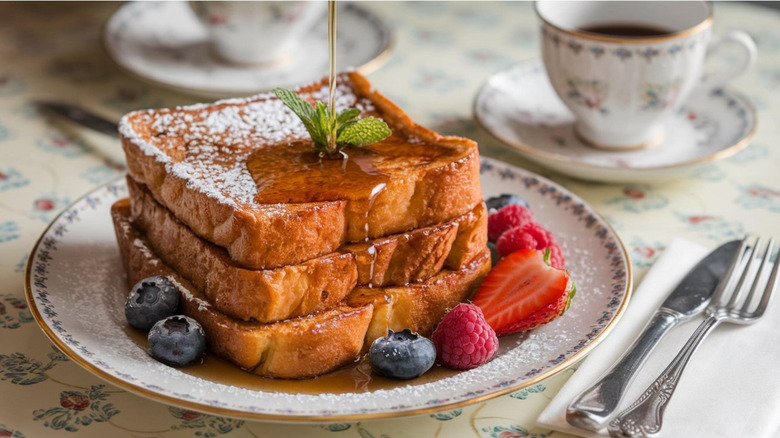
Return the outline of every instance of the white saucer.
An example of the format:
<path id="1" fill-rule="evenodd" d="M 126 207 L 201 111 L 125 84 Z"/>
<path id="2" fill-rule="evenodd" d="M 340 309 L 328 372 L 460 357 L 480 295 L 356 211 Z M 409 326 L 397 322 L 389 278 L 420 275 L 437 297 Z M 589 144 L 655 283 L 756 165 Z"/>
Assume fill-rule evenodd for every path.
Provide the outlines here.
<path id="1" fill-rule="evenodd" d="M 503 142 L 513 147 L 526 158 L 549 168 L 581 179 L 610 182 L 645 182 L 685 175 L 692 168 L 732 155 L 747 146 L 756 129 L 756 112 L 747 99 L 732 89 L 695 90 L 682 108 L 665 122 L 665 137 L 662 143 L 644 150 L 621 152 L 601 151 L 585 145 L 575 134 L 573 128 L 575 117 L 562 102 L 550 84 L 543 66 L 539 60 L 524 62 L 493 74 L 479 92 L 473 105 L 476 120 L 489 132 Z"/>
<path id="2" fill-rule="evenodd" d="M 103 30 L 103 43 L 108 54 L 122 69 L 156 84 L 205 97 L 222 97 L 246 95 L 268 90 L 275 87 L 290 87 L 308 83 L 326 76 L 328 71 L 327 24 L 325 16 L 303 39 L 298 50 L 285 62 L 271 65 L 245 66 L 228 63 L 217 58 L 211 52 L 206 32 L 186 2 L 134 2 L 121 7 L 108 21 Z M 385 61 L 392 43 L 391 29 L 378 17 L 364 8 L 352 3 L 339 6 L 338 23 L 338 66 L 340 71 L 352 67 L 365 74 L 375 69 Z"/>

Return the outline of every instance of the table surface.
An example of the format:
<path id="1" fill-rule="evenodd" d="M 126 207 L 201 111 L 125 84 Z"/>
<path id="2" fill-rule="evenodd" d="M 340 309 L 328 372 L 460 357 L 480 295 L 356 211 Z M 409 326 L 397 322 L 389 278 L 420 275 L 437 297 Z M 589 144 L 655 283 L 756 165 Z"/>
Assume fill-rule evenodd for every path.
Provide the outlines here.
<path id="1" fill-rule="evenodd" d="M 27 437 L 63 436 L 210 437 L 322 436 L 327 437 L 471 436 L 565 437 L 536 427 L 533 421 L 574 370 L 569 369 L 537 385 L 487 402 L 439 414 L 347 424 L 289 425 L 243 421 L 188 412 L 145 399 L 106 384 L 57 352 L 34 322 L 24 300 L 23 271 L 32 246 L 46 226 L 64 207 L 87 191 L 122 174 L 122 170 L 105 161 L 94 149 L 118 148 L 117 140 L 52 122 L 37 111 L 32 102 L 36 98 L 74 102 L 114 119 L 133 109 L 194 103 L 200 99 L 150 85 L 122 73 L 102 52 L 99 41 L 100 27 L 119 5 L 108 3 L 29 4 L 1 3 L 0 8 L 0 436 Z M 750 233 L 780 237 L 780 155 L 773 145 L 779 129 L 776 124 L 780 91 L 780 16 L 776 11 L 749 4 L 716 4 L 715 33 L 737 28 L 750 32 L 760 46 L 757 66 L 733 83 L 759 110 L 759 129 L 751 146 L 733 157 L 706 165 L 682 178 L 658 184 L 612 185 L 581 182 L 551 173 L 530 164 L 481 130 L 472 119 L 471 103 L 480 85 L 495 71 L 539 55 L 536 19 L 529 3 L 414 3 L 369 4 L 396 30 L 396 44 L 388 63 L 369 76 L 377 88 L 401 105 L 416 120 L 443 133 L 462 135 L 479 141 L 481 154 L 525 167 L 553 179 L 584 198 L 612 223 L 629 249 L 637 281 L 672 237 L 682 236 L 711 246 Z M 73 410 L 73 399 L 89 401 L 89 409 Z"/>

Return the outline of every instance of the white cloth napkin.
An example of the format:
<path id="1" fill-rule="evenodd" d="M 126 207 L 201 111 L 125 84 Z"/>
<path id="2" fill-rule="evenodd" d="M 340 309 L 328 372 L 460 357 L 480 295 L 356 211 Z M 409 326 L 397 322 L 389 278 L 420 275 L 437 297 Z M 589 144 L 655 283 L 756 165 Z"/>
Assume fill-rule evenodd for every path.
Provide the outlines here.
<path id="1" fill-rule="evenodd" d="M 708 438 L 725 437 L 780 438 L 780 296 L 774 298 L 762 319 L 748 327 L 723 322 L 705 339 L 690 361 L 666 410 L 660 437 Z M 590 438 L 608 436 L 606 430 L 596 433 L 572 427 L 565 420 L 566 407 L 580 392 L 598 379 L 622 354 L 641 331 L 668 294 L 694 265 L 711 250 L 686 240 L 676 238 L 664 251 L 636 290 L 625 313 L 612 332 L 585 360 L 536 421 L 539 426 Z M 628 389 L 618 411 L 630 405 L 667 366 L 704 317 L 698 316 L 671 329 L 651 354 Z"/>

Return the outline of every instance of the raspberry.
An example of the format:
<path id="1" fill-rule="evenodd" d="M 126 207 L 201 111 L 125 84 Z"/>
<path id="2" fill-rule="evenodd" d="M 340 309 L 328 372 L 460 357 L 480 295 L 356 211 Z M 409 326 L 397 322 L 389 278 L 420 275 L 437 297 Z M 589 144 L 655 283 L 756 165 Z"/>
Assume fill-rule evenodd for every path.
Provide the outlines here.
<path id="1" fill-rule="evenodd" d="M 503 257 L 513 252 L 524 249 L 540 250 L 551 249 L 550 262 L 551 266 L 561 269 L 565 266 L 565 260 L 562 251 L 554 239 L 552 234 L 537 223 L 533 222 L 521 226 L 514 227 L 504 232 L 499 239 L 496 245 L 499 255 Z"/>
<path id="2" fill-rule="evenodd" d="M 446 314 L 439 323 L 431 338 L 437 350 L 437 362 L 452 369 L 463 370 L 474 368 L 488 362 L 495 355 L 498 348 L 498 339 L 495 332 L 486 321 L 480 308 L 472 304 L 460 303 Z"/>
<path id="3" fill-rule="evenodd" d="M 498 212 L 491 214 L 488 218 L 488 233 L 489 241 L 494 242 L 498 240 L 502 233 L 509 229 L 529 223 L 534 222 L 533 213 L 530 209 L 518 204 L 512 204 L 501 208 Z"/>

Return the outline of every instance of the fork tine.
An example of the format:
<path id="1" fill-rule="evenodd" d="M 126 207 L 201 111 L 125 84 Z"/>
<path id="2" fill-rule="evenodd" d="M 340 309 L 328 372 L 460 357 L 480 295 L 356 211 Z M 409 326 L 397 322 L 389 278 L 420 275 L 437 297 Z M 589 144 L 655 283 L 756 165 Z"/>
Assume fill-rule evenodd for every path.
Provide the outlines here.
<path id="1" fill-rule="evenodd" d="M 756 318 L 761 317 L 768 306 L 770 300 L 777 285 L 778 278 L 780 271 L 780 254 L 775 258 L 775 262 L 763 295 L 754 314 Z"/>
<path id="2" fill-rule="evenodd" d="M 751 287 L 742 307 L 741 312 L 743 314 L 747 314 L 754 296 L 763 278 L 765 267 L 771 256 L 773 249 L 774 240 L 770 238 L 768 243 L 758 271 L 755 276 Z M 756 246 L 758 246 L 757 242 Z"/>
<path id="3" fill-rule="evenodd" d="M 747 245 L 747 237 L 742 239 L 739 247 L 732 258 L 729 268 L 718 285 L 712 297 L 710 302 L 714 304 L 718 303 L 726 290 L 730 290 L 731 287 L 736 278 L 741 275 L 741 262 L 745 254 L 745 250 Z"/>
<path id="4" fill-rule="evenodd" d="M 760 245 L 761 239 L 760 237 L 757 237 L 755 243 L 749 250 L 747 255 L 748 259 L 743 271 L 736 286 L 733 290 L 730 300 L 728 302 L 727 307 L 732 308 L 735 304 L 739 297 L 751 270 L 751 267 L 755 260 L 756 247 Z"/>

